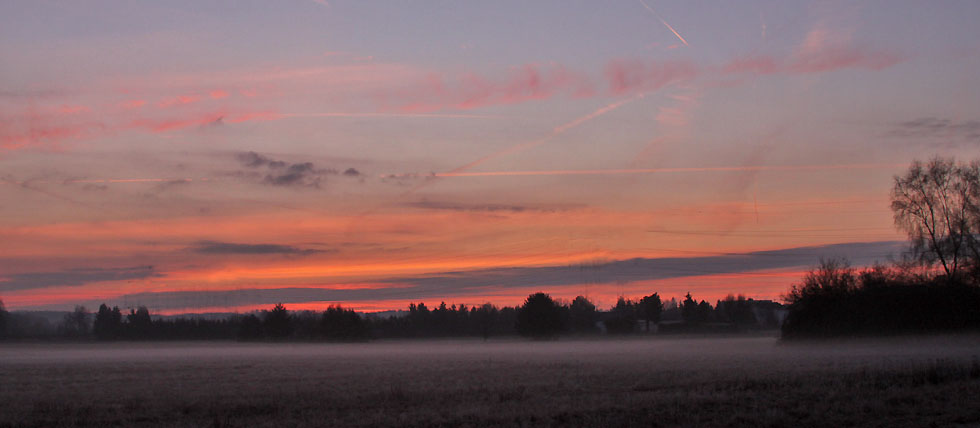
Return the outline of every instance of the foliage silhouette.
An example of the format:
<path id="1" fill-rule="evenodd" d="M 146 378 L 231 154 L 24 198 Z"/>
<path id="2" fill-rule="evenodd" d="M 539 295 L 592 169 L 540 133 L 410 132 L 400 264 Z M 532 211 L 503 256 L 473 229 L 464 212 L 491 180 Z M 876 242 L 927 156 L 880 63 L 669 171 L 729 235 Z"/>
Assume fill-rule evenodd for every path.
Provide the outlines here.
<path id="1" fill-rule="evenodd" d="M 122 316 L 118 306 L 110 309 L 103 302 L 100 306 L 95 318 L 93 326 L 93 332 L 97 340 L 114 340 L 120 338 L 122 330 Z"/>
<path id="2" fill-rule="evenodd" d="M 262 322 L 255 314 L 250 314 L 241 318 L 237 334 L 238 339 L 244 341 L 250 341 L 261 340 L 264 336 L 264 332 Z"/>
<path id="3" fill-rule="evenodd" d="M 322 313 L 320 321 L 321 326 L 320 331 L 323 338 L 327 340 L 338 341 L 358 341 L 370 338 L 370 331 L 369 327 L 353 309 L 345 309 L 338 305 L 331 305 Z"/>
<path id="4" fill-rule="evenodd" d="M 564 330 L 562 307 L 547 294 L 539 292 L 528 296 L 524 303 L 517 311 L 517 330 L 521 335 L 539 339 L 553 338 Z"/>
<path id="5" fill-rule="evenodd" d="M 7 339 L 7 327 L 9 315 L 5 308 L 4 304 L 2 299 L 0 299 L 0 340 Z"/>
<path id="6" fill-rule="evenodd" d="M 60 328 L 61 333 L 64 337 L 72 339 L 82 339 L 88 336 L 91 325 L 90 321 L 91 315 L 84 306 L 76 306 L 73 311 L 65 315 Z"/>
<path id="7" fill-rule="evenodd" d="M 595 306 L 590 300 L 583 296 L 577 296 L 569 306 L 569 326 L 572 331 L 578 333 L 594 333 L 598 332 L 596 325 L 599 320 L 599 314 Z"/>
<path id="8" fill-rule="evenodd" d="M 277 303 L 272 310 L 264 312 L 263 323 L 266 336 L 274 340 L 281 340 L 289 337 L 293 330 L 292 321 L 291 317 L 288 311 L 282 303 Z"/>
<path id="9" fill-rule="evenodd" d="M 652 293 L 654 294 L 642 298 L 639 303 L 639 313 L 645 321 L 645 328 L 649 333 L 651 322 L 655 325 L 659 323 L 663 309 L 663 304 L 658 293 Z"/>
<path id="10" fill-rule="evenodd" d="M 605 324 L 608 332 L 612 334 L 624 334 L 634 332 L 637 321 L 637 305 L 632 301 L 620 296 L 616 304 L 606 317 Z"/>
<path id="11" fill-rule="evenodd" d="M 980 286 L 959 279 L 952 281 L 944 275 L 916 275 L 901 267 L 876 266 L 857 272 L 843 260 L 824 260 L 819 267 L 807 273 L 801 283 L 794 285 L 784 298 L 789 304 L 788 315 L 782 326 L 782 337 L 786 339 L 817 338 L 863 335 L 929 332 L 980 328 Z"/>

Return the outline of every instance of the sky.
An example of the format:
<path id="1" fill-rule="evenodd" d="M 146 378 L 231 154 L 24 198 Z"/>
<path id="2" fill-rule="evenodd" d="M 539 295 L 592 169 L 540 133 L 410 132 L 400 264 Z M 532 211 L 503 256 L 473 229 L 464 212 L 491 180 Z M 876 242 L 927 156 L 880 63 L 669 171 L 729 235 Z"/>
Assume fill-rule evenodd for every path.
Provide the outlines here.
<path id="1" fill-rule="evenodd" d="M 894 178 L 914 160 L 938 156 L 974 159 L 980 142 L 980 3 L 973 1 L 548 1 L 522 2 L 289 0 L 267 1 L 6 1 L 0 6 L 0 299 L 11 310 L 67 310 L 77 305 L 147 306 L 155 313 L 248 311 L 281 302 L 291 309 L 319 309 L 336 302 L 363 312 L 405 308 L 409 302 L 516 305 L 536 290 L 567 300 L 583 294 L 604 308 L 622 296 L 694 297 L 712 302 L 730 293 L 775 300 L 823 257 L 846 257 L 857 267 L 899 256 L 906 238 L 894 228 L 888 197 Z"/>

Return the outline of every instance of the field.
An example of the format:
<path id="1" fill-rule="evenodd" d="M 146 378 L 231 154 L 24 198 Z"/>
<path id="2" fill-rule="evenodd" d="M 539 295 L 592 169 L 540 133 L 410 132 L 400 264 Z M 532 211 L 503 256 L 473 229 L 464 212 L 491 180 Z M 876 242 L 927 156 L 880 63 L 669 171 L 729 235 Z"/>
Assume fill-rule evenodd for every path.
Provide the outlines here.
<path id="1" fill-rule="evenodd" d="M 980 336 L 946 336 L 786 345 L 771 337 L 702 338 L 645 338 L 535 342 L 516 340 L 393 341 L 356 344 L 128 343 L 98 344 L 0 344 L 0 426 L 621 426 L 978 426 L 980 417 Z"/>

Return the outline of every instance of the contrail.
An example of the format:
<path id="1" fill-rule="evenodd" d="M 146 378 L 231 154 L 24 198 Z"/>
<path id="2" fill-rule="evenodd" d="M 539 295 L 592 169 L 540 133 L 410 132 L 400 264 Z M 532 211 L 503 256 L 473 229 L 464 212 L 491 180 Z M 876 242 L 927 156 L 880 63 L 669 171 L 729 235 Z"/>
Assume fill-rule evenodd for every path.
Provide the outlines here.
<path id="1" fill-rule="evenodd" d="M 507 155 L 520 152 L 543 144 L 571 129 L 644 97 L 647 93 L 641 92 L 629 98 L 617 101 L 602 107 L 588 114 L 554 128 L 550 134 L 540 139 L 514 145 L 505 149 L 483 157 L 444 173 L 434 173 L 426 176 L 425 180 L 401 194 L 401 198 L 412 194 L 436 182 L 442 177 L 465 176 L 469 174 L 479 175 L 479 173 L 466 173 L 465 171 L 485 162 Z M 355 218 L 362 218 L 372 214 L 386 204 L 383 203 L 360 214 Z M 348 228 L 348 232 L 352 230 L 354 226 L 353 221 Z"/>
<path id="2" fill-rule="evenodd" d="M 688 42 L 668 23 L 650 6 L 643 0 L 639 0 L 642 5 L 656 17 L 677 37 L 685 46 L 689 46 Z"/>
<path id="3" fill-rule="evenodd" d="M 562 134 L 572 129 L 621 107 L 645 96 L 647 93 L 638 93 L 632 97 L 618 101 L 602 107 L 588 114 L 561 125 L 554 128 L 550 134 L 540 139 L 518 144 L 497 152 L 491 154 L 449 171 L 444 174 L 450 174 L 459 173 L 472 168 L 487 161 L 511 154 L 519 152 L 541 145 Z"/>
<path id="4" fill-rule="evenodd" d="M 828 170 L 865 169 L 892 168 L 905 166 L 905 164 L 844 164 L 840 165 L 810 165 L 788 166 L 747 166 L 713 167 L 661 168 L 629 169 L 558 170 L 506 171 L 492 171 L 435 173 L 434 177 L 481 177 L 504 176 L 545 176 L 568 175 L 618 175 L 664 173 L 715 172 L 774 171 L 805 171 Z"/>
<path id="5" fill-rule="evenodd" d="M 3 183 L 17 187 L 21 189 L 31 191 L 45 195 L 49 197 L 57 199 L 74 204 L 91 208 L 98 208 L 98 207 L 55 193 L 42 189 L 30 186 L 28 182 L 10 180 L 6 178 L 0 177 L 0 183 Z"/>

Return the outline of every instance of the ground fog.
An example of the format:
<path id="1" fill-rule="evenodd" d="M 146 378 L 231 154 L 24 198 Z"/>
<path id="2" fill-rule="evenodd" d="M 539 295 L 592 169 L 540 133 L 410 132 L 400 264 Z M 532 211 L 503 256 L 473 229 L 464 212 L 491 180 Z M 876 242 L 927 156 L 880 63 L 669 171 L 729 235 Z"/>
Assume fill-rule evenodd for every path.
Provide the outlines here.
<path id="1" fill-rule="evenodd" d="M 313 426 L 324 425 L 371 426 L 548 426 L 714 426 L 721 425 L 902 426 L 976 424 L 980 419 L 980 336 L 962 335 L 798 344 L 783 344 L 771 337 L 529 341 L 518 340 L 398 341 L 346 344 L 262 343 L 166 343 L 8 344 L 0 346 L 0 373 L 2 377 L 0 426 Z"/>

